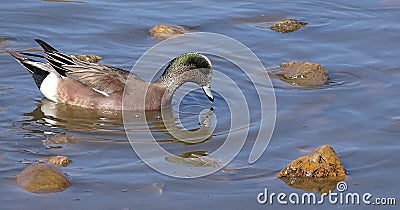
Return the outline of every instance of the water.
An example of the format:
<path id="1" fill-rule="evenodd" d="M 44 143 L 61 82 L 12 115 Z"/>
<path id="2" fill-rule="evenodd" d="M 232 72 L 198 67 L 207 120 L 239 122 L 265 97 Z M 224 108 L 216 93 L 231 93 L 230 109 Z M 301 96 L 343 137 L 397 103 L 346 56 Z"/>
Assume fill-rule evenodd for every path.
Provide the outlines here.
<path id="1" fill-rule="evenodd" d="M 54 208 L 63 209 L 79 208 L 102 209 L 144 208 L 155 209 L 189 208 L 194 209 L 214 208 L 251 209 L 271 208 L 257 204 L 256 197 L 266 186 L 270 192 L 303 192 L 292 188 L 275 177 L 278 171 L 292 160 L 323 144 L 332 144 L 348 171 L 347 183 L 351 192 L 370 193 L 377 197 L 398 197 L 399 180 L 398 176 L 400 115 L 398 108 L 400 69 L 399 61 L 400 3 L 395 0 L 342 1 L 274 1 L 228 2 L 154 1 L 150 2 L 112 1 L 30 1 L 24 0 L 8 3 L 3 0 L 1 4 L 0 61 L 0 200 L 2 209 L 21 208 L 42 209 Z M 312 61 L 324 65 L 330 73 L 330 84 L 322 88 L 297 88 L 273 79 L 277 103 L 277 122 L 271 142 L 263 156 L 253 166 L 247 163 L 256 129 L 250 129 L 249 140 L 236 158 L 228 165 L 228 169 L 200 179 L 178 179 L 162 175 L 146 166 L 134 153 L 127 139 L 120 114 L 91 112 L 53 103 L 43 99 L 29 74 L 3 50 L 37 49 L 33 38 L 44 39 L 62 51 L 77 54 L 101 55 L 104 63 L 127 69 L 150 47 L 157 43 L 147 32 L 153 26 L 162 23 L 190 26 L 193 31 L 203 31 L 224 34 L 240 41 L 252 50 L 266 67 L 272 67 L 286 61 Z M 62 170 L 71 177 L 73 186 L 63 192 L 38 195 L 24 191 L 16 184 L 15 175 L 28 165 L 19 162 L 33 163 L 53 155 L 68 155 L 74 162 Z M 172 141 L 161 123 L 157 113 L 149 113 L 147 121 L 136 119 L 130 129 L 139 130 L 148 125 L 168 149 L 178 154 L 189 151 L 202 151 L 211 152 L 223 143 L 230 120 L 223 114 L 227 111 L 222 99 L 217 97 L 214 105 L 215 115 L 220 117 L 211 140 L 195 145 L 185 145 Z M 198 111 L 210 105 L 199 90 L 185 97 L 181 105 L 182 109 L 178 114 L 186 128 L 197 128 Z M 269 24 L 281 18 L 295 18 L 310 24 L 295 33 L 281 34 L 257 26 Z M 55 135 L 67 135 L 66 141 L 59 144 L 61 148 L 47 148 L 44 140 Z M 354 209 L 356 206 L 324 204 L 310 208 L 341 209 Z M 214 67 L 222 70 L 230 68 L 229 64 L 213 57 Z M 245 94 L 252 95 L 252 88 L 244 88 Z M 289 207 L 274 204 L 272 208 L 285 209 Z M 235 72 L 226 70 L 234 77 L 239 77 Z M 306 204 L 295 208 L 310 209 Z M 377 205 L 361 207 L 375 209 Z M 260 119 L 252 119 L 256 125 Z M 239 85 L 247 82 L 237 80 Z"/>

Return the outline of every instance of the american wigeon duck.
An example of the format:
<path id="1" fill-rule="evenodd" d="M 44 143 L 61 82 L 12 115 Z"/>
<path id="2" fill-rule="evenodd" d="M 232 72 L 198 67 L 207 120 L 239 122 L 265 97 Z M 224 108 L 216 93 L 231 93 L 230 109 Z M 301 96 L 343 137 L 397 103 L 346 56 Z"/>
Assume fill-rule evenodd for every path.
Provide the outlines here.
<path id="1" fill-rule="evenodd" d="M 45 97 L 55 102 L 75 105 L 83 107 L 96 109 L 117 110 L 127 109 L 134 110 L 156 110 L 171 103 L 172 96 L 176 89 L 186 82 L 193 82 L 199 84 L 210 101 L 213 101 L 213 97 L 210 87 L 212 71 L 212 66 L 210 60 L 205 56 L 201 54 L 192 52 L 183 54 L 171 60 L 158 80 L 154 82 L 147 82 L 142 80 L 137 76 L 125 70 L 107 65 L 85 62 L 60 52 L 42 40 L 35 40 L 44 50 L 45 56 L 28 53 L 20 53 L 10 52 L 11 55 L 31 73 L 36 84 Z M 124 89 L 129 75 L 129 96 L 132 99 L 126 104 L 122 105 Z M 47 62 L 39 62 L 21 55 L 44 58 Z"/>

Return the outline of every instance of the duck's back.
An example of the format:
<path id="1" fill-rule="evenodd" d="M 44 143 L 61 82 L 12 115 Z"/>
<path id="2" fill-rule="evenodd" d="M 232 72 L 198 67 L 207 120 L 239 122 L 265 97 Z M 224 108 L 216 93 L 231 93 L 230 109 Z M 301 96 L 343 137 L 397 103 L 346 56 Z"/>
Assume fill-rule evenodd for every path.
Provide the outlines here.
<path id="1" fill-rule="evenodd" d="M 138 77 L 138 76 L 127 71 L 122 69 L 110 66 L 84 62 L 80 61 L 75 61 L 77 65 L 64 65 L 63 67 L 69 71 L 66 72 L 66 76 L 72 79 L 74 79 L 92 88 L 103 92 L 109 95 L 115 92 L 119 92 L 124 90 L 125 84 L 129 76 L 130 78 L 139 82 L 145 82 Z"/>

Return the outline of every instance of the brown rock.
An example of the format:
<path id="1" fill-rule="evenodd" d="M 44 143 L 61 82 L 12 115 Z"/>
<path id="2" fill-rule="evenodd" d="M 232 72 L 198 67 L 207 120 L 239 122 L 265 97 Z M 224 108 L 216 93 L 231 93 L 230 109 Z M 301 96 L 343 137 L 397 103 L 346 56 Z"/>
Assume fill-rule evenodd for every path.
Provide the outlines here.
<path id="1" fill-rule="evenodd" d="M 95 63 L 99 62 L 102 58 L 100 56 L 92 55 L 70 55 L 71 58 L 86 62 Z"/>
<path id="2" fill-rule="evenodd" d="M 185 152 L 178 156 L 169 156 L 165 158 L 168 162 L 170 162 L 193 167 L 212 167 L 216 168 L 220 167 L 220 165 L 219 161 L 213 158 L 209 157 L 208 158 L 208 153 L 204 151 L 195 151 L 191 152 Z"/>
<path id="3" fill-rule="evenodd" d="M 331 146 L 327 145 L 324 145 L 317 148 L 312 154 L 301 157 L 295 160 L 290 163 L 284 168 L 281 171 L 278 175 L 278 177 L 310 177 L 315 178 L 338 177 L 345 177 L 346 173 L 344 168 L 336 154 Z"/>
<path id="4" fill-rule="evenodd" d="M 287 33 L 296 31 L 303 27 L 307 25 L 309 23 L 303 22 L 302 22 L 292 19 L 283 19 L 276 22 L 271 26 L 269 28 L 272 30 L 282 33 Z"/>
<path id="5" fill-rule="evenodd" d="M 10 40 L 6 38 L 0 38 L 0 47 L 8 46 L 10 44 Z"/>
<path id="6" fill-rule="evenodd" d="M 178 35 L 183 34 L 189 30 L 189 28 L 188 27 L 180 26 L 168 25 L 164 24 L 160 24 L 155 26 L 154 26 L 149 32 L 151 36 L 152 36 L 156 39 L 163 40 L 161 39 L 165 39 Z"/>
<path id="7" fill-rule="evenodd" d="M 75 142 L 77 141 L 77 139 L 74 135 L 70 134 L 57 134 L 55 135 L 54 135 L 45 139 L 46 140 L 42 140 L 44 146 L 49 149 L 59 149 L 64 147 L 60 145 L 62 145 Z M 82 117 L 82 112 L 78 112 L 81 113 L 80 117 L 81 115 Z M 70 111 L 69 113 L 71 113 L 71 111 L 72 110 L 67 110 Z M 61 103 L 60 106 L 62 107 Z M 57 108 L 59 107 L 58 105 Z"/>
<path id="8" fill-rule="evenodd" d="M 69 157 L 63 156 L 53 156 L 48 159 L 48 162 L 54 165 L 65 167 L 69 165 L 69 164 L 73 161 L 68 158 Z"/>
<path id="9" fill-rule="evenodd" d="M 295 61 L 291 62 L 285 62 L 281 64 L 279 68 L 274 71 L 274 75 L 278 77 L 281 80 L 288 83 L 303 86 L 320 86 L 325 84 L 328 80 L 328 71 L 321 65 L 316 63 L 310 62 L 302 62 Z"/>
<path id="10" fill-rule="evenodd" d="M 287 183 L 289 185 L 293 187 L 316 192 L 321 193 L 327 192 L 331 190 L 335 189 L 337 183 L 341 181 L 346 177 L 346 173 L 344 168 L 341 162 L 331 146 L 327 145 L 323 145 L 315 150 L 312 154 L 301 157 L 289 163 L 286 167 L 281 170 L 277 176 Z"/>
<path id="11" fill-rule="evenodd" d="M 37 164 L 31 165 L 23 170 L 22 172 L 17 175 L 17 181 L 20 186 L 24 189 L 34 193 L 45 193 L 62 191 L 66 189 L 72 185 L 65 174 L 64 174 L 55 167 L 51 165 L 43 163 L 39 163 Z"/>

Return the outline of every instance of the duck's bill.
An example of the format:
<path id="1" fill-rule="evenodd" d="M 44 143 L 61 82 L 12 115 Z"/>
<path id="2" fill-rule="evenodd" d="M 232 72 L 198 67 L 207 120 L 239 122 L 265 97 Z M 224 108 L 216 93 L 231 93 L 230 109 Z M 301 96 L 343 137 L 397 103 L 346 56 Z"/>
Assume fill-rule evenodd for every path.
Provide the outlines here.
<path id="1" fill-rule="evenodd" d="M 209 85 L 207 86 L 202 86 L 202 88 L 204 92 L 210 101 L 212 102 L 214 101 L 214 97 L 213 97 L 211 89 Z"/>

